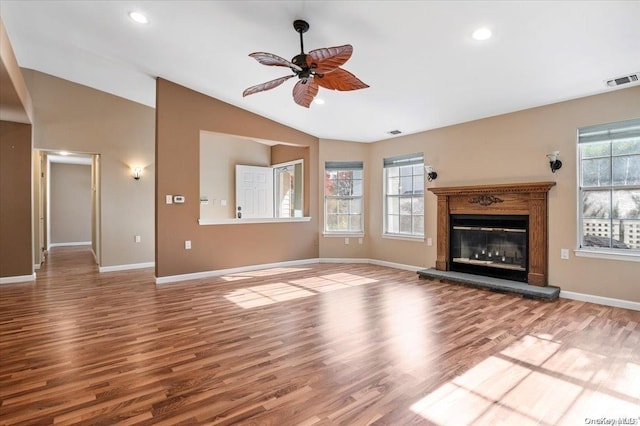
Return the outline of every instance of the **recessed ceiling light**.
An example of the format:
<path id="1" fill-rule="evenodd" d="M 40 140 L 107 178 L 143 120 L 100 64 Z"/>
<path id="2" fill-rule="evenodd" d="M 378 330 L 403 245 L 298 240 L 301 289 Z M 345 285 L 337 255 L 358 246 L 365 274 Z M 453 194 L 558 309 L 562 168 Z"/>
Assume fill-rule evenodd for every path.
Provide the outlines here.
<path id="1" fill-rule="evenodd" d="M 325 104 L 325 100 L 320 98 L 315 98 L 313 102 L 320 105 L 324 105 Z"/>
<path id="2" fill-rule="evenodd" d="M 402 131 L 395 129 L 397 130 L 393 130 L 386 132 L 390 135 L 398 135 L 402 133 Z"/>
<path id="3" fill-rule="evenodd" d="M 491 31 L 487 28 L 483 27 L 478 29 L 473 32 L 472 36 L 475 40 L 482 41 L 489 39 L 492 35 Z"/>
<path id="4" fill-rule="evenodd" d="M 148 18 L 143 14 L 142 13 L 133 11 L 129 13 L 129 17 L 134 21 L 141 24 L 148 24 L 149 22 Z"/>

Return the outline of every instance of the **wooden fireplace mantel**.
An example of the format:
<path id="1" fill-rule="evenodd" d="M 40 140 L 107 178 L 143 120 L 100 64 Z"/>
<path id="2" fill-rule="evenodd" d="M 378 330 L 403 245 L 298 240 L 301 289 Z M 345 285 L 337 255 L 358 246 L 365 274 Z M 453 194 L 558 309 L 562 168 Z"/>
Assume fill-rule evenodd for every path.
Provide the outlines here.
<path id="1" fill-rule="evenodd" d="M 523 183 L 429 188 L 437 197 L 437 249 L 436 270 L 450 270 L 449 260 L 450 228 L 450 214 L 510 215 L 529 215 L 529 269 L 527 280 L 529 284 L 540 286 L 547 286 L 548 279 L 548 191 L 557 183 L 553 182 Z"/>

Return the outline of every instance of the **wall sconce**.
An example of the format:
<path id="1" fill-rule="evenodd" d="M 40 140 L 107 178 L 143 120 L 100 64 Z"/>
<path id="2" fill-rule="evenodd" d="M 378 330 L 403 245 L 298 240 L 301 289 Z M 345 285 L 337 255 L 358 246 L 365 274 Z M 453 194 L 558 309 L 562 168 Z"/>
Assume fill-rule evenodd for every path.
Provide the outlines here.
<path id="1" fill-rule="evenodd" d="M 427 175 L 427 180 L 430 182 L 436 179 L 438 175 L 437 174 L 433 169 L 433 167 L 431 166 L 425 166 L 425 170 Z"/>
<path id="2" fill-rule="evenodd" d="M 554 151 L 551 153 L 546 155 L 549 160 L 551 171 L 554 173 L 562 167 L 562 162 L 557 158 L 559 155 L 559 151 Z"/>
<path id="3" fill-rule="evenodd" d="M 143 169 L 140 167 L 132 167 L 131 170 L 132 175 L 135 180 L 139 180 L 141 177 L 141 176 Z"/>

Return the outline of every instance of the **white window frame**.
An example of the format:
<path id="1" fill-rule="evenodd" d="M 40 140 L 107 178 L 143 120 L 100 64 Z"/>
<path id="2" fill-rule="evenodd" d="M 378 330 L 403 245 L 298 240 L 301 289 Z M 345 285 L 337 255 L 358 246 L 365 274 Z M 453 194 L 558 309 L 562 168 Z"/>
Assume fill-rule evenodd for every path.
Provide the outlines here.
<path id="1" fill-rule="evenodd" d="M 323 236 L 331 236 L 342 237 L 346 236 L 363 237 L 364 233 L 365 214 L 364 209 L 364 185 L 365 181 L 364 170 L 364 163 L 361 161 L 325 161 L 323 180 L 324 208 L 324 217 Z M 347 200 L 352 201 L 360 199 L 360 230 L 332 230 L 328 229 L 328 222 L 327 220 L 329 216 L 327 208 L 328 200 Z M 326 192 L 326 173 L 328 170 L 341 171 L 362 171 L 362 195 L 341 196 L 337 195 L 328 195 Z M 350 212 L 346 214 L 350 217 L 352 215 Z M 351 217 L 348 222 L 351 224 Z"/>
<path id="2" fill-rule="evenodd" d="M 578 187 L 577 196 L 577 247 L 574 252 L 576 256 L 640 262 L 640 248 L 623 249 L 608 247 L 599 247 L 583 246 L 583 238 L 586 226 L 583 211 L 584 194 L 589 191 L 609 191 L 611 210 L 608 218 L 597 220 L 608 221 L 602 228 L 609 232 L 612 239 L 615 220 L 611 212 L 614 208 L 613 203 L 613 193 L 617 190 L 627 190 L 640 191 L 640 184 L 622 185 L 616 185 L 613 181 L 613 160 L 616 156 L 609 149 L 609 155 L 597 158 L 609 158 L 609 185 L 589 186 L 582 186 L 583 167 L 582 158 L 582 144 L 605 142 L 611 143 L 616 140 L 640 137 L 640 118 L 621 122 L 586 127 L 578 129 L 577 136 L 577 183 Z M 597 232 L 592 225 L 589 230 Z"/>
<path id="3" fill-rule="evenodd" d="M 274 199 L 274 218 L 295 218 L 304 216 L 304 160 L 300 159 L 296 160 L 275 164 L 270 167 L 273 169 L 274 177 L 273 183 L 274 187 L 273 193 Z M 278 199 L 279 197 L 280 180 L 279 169 L 285 168 L 289 168 L 293 167 L 294 172 L 293 175 L 295 180 L 299 181 L 300 185 L 294 186 L 294 200 L 296 194 L 300 193 L 300 209 L 294 209 L 294 216 L 283 216 L 281 210 L 281 206 Z M 299 164 L 299 177 L 296 170 Z"/>
<path id="4" fill-rule="evenodd" d="M 383 161 L 383 224 L 382 237 L 385 238 L 424 241 L 424 230 L 426 223 L 424 205 L 424 153 L 415 153 L 412 154 L 386 158 Z M 388 232 L 389 227 L 388 199 L 391 197 L 400 199 L 404 197 L 422 197 L 423 211 L 422 215 L 423 221 L 422 227 L 423 233 L 418 233 L 413 231 L 413 221 L 414 213 L 411 214 L 412 220 L 412 233 Z M 409 166 L 413 167 L 419 164 L 422 172 L 423 186 L 423 190 L 422 194 L 417 194 L 413 193 L 409 195 L 399 194 L 388 194 L 388 178 L 387 174 L 390 168 L 397 168 Z"/>

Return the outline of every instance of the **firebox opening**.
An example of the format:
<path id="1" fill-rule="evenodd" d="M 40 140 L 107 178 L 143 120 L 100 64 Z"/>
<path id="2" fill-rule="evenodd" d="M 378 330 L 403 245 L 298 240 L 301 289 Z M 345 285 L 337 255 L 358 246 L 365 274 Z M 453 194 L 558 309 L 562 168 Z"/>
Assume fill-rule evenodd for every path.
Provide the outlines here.
<path id="1" fill-rule="evenodd" d="M 528 216 L 524 215 L 450 215 L 450 270 L 518 281 L 527 282 L 529 266 L 528 251 Z"/>

